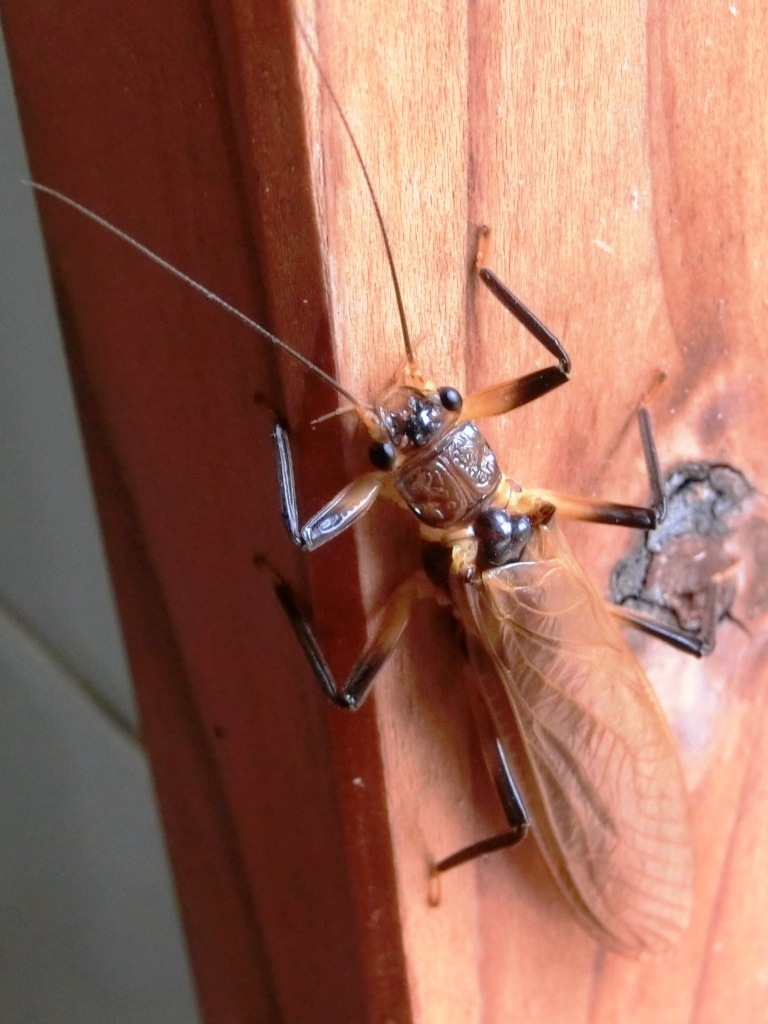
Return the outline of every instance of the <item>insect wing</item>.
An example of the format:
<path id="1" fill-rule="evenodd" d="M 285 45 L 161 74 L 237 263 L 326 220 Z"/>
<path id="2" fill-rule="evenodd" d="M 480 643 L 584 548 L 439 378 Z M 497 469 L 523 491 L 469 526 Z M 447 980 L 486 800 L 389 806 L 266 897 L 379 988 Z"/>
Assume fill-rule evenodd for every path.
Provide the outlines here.
<path id="1" fill-rule="evenodd" d="M 467 630 L 476 686 L 513 768 L 540 847 L 558 883 L 580 920 L 606 946 L 630 954 L 659 951 L 675 943 L 688 925 L 692 893 L 692 857 L 687 798 L 676 749 L 661 708 L 639 664 L 624 643 L 603 602 L 581 570 L 555 526 L 539 529 L 523 561 L 484 572 L 479 582 L 466 584 L 455 576 L 452 588 L 460 616 Z"/>

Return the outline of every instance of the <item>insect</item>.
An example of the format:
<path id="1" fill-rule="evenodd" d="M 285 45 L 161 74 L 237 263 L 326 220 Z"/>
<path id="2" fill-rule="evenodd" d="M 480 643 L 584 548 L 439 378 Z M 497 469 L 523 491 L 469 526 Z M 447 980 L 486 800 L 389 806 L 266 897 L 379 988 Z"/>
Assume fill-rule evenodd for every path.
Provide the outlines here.
<path id="1" fill-rule="evenodd" d="M 400 317 L 406 361 L 400 380 L 371 404 L 365 404 L 275 336 L 104 219 L 53 189 L 34 186 L 91 218 L 286 351 L 351 401 L 370 436 L 370 468 L 303 524 L 300 520 L 288 429 L 277 421 L 273 433 L 283 517 L 293 543 L 309 552 L 338 536 L 364 515 L 379 497 L 391 499 L 416 516 L 423 540 L 423 566 L 394 590 L 382 609 L 370 642 L 341 686 L 334 679 L 309 622 L 290 587 L 276 575 L 273 586 L 324 694 L 339 707 L 349 711 L 361 707 L 379 670 L 400 639 L 414 603 L 430 597 L 450 606 L 464 630 L 471 667 L 470 698 L 485 759 L 510 826 L 506 834 L 479 842 L 435 864 L 438 875 L 483 853 L 520 842 L 531 830 L 558 885 L 579 921 L 606 947 L 628 954 L 658 951 L 676 942 L 687 926 L 691 904 L 692 862 L 685 788 L 674 742 L 650 685 L 620 635 L 610 611 L 572 555 L 557 525 L 561 517 L 651 530 L 664 516 L 664 497 L 649 417 L 641 410 L 639 422 L 653 500 L 647 508 L 523 489 L 505 476 L 475 420 L 508 413 L 568 382 L 572 363 L 562 344 L 479 258 L 478 276 L 490 292 L 553 358 L 556 364 L 463 397 L 454 386 L 434 384 L 423 374 L 414 357 L 389 240 L 368 174 L 342 110 L 330 92 L 361 166 L 382 233 Z M 660 625 L 654 632 L 672 643 L 681 643 L 675 631 Z"/>

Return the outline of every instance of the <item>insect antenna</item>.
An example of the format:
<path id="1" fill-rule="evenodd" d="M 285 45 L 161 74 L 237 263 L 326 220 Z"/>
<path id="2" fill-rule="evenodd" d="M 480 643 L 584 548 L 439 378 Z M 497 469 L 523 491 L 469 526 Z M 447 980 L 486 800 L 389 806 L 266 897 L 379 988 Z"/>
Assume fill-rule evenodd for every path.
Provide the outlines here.
<path id="1" fill-rule="evenodd" d="M 343 416 L 356 411 L 355 407 L 347 406 L 341 406 L 336 409 L 316 417 L 310 421 L 310 425 L 314 427 L 315 426 L 334 418 Z"/>
<path id="2" fill-rule="evenodd" d="M 374 188 L 357 142 L 343 109 L 321 65 L 320 61 L 296 12 L 292 11 L 295 23 L 324 87 L 327 91 L 338 114 L 362 172 L 379 227 L 383 242 L 395 295 L 404 347 L 408 364 L 413 372 L 416 367 L 399 281 L 388 235 Z"/>
<path id="3" fill-rule="evenodd" d="M 201 283 L 197 281 L 109 221 L 92 210 L 63 193 L 49 186 L 26 179 L 23 183 L 37 191 L 52 197 L 76 211 L 111 233 L 172 275 L 202 295 L 209 301 L 221 308 L 266 340 L 289 355 L 347 399 L 357 408 L 371 411 L 370 407 L 361 402 L 333 378 L 288 344 Z"/>

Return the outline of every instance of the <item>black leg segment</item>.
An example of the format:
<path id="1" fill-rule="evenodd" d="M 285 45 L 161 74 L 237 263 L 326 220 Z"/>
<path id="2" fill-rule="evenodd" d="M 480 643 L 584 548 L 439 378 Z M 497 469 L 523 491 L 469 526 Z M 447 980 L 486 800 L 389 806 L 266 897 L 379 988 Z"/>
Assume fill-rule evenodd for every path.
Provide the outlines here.
<path id="1" fill-rule="evenodd" d="M 530 827 L 528 814 L 516 784 L 501 742 L 497 738 L 494 743 L 496 756 L 493 771 L 494 781 L 506 816 L 510 826 L 510 831 L 478 841 L 441 860 L 434 865 L 433 872 L 442 873 L 486 854 L 514 846 L 526 838 Z"/>
<path id="2" fill-rule="evenodd" d="M 642 443 L 652 495 L 650 504 L 645 507 L 578 497 L 542 490 L 531 492 L 554 505 L 560 516 L 591 522 L 647 530 L 655 529 L 664 519 L 666 512 L 666 498 L 649 415 L 646 409 L 639 409 L 638 417 Z"/>
<path id="3" fill-rule="evenodd" d="M 543 396 L 568 381 L 571 367 L 570 358 L 559 340 L 500 280 L 492 271 L 484 267 L 479 272 L 479 277 L 494 296 L 543 347 L 558 360 L 558 366 L 544 368 L 512 380 L 498 384 L 466 397 L 463 409 L 463 418 L 470 419 L 501 415 Z"/>
<path id="4" fill-rule="evenodd" d="M 381 611 L 375 633 L 342 685 L 338 685 L 321 649 L 309 619 L 301 607 L 291 586 L 263 559 L 257 557 L 254 561 L 257 567 L 270 575 L 275 594 L 283 609 L 324 695 L 342 710 L 359 710 L 367 696 L 378 673 L 396 646 L 407 623 L 412 606 L 416 601 L 433 595 L 435 589 L 422 572 L 414 573 L 391 594 Z"/>
<path id="5" fill-rule="evenodd" d="M 699 633 L 693 633 L 667 624 L 656 619 L 651 615 L 619 605 L 610 606 L 611 613 L 623 623 L 666 643 L 679 650 L 697 657 L 703 657 L 711 653 L 715 647 L 719 600 L 717 584 L 713 584 L 706 592 L 705 615 Z"/>
<path id="6" fill-rule="evenodd" d="M 483 267 L 479 272 L 480 279 L 497 299 L 529 332 L 541 344 L 557 359 L 562 373 L 566 378 L 569 374 L 571 367 L 570 358 L 559 340 L 538 318 L 490 269 Z"/>

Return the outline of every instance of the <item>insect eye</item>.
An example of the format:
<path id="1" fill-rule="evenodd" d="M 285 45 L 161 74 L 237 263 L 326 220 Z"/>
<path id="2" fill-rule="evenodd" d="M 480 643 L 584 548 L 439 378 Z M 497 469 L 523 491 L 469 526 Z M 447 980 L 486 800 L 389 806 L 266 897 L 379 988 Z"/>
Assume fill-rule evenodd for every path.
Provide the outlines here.
<path id="1" fill-rule="evenodd" d="M 389 442 L 375 442 L 370 446 L 369 453 L 369 460 L 376 469 L 384 470 L 388 470 L 392 468 L 396 458 L 396 454 L 394 446 Z"/>
<path id="2" fill-rule="evenodd" d="M 453 412 L 460 412 L 463 402 L 462 396 L 458 390 L 452 387 L 441 387 L 438 391 L 440 401 L 444 409 Z"/>
<path id="3" fill-rule="evenodd" d="M 478 563 L 481 568 L 500 566 L 519 560 L 531 538 L 533 530 L 529 516 L 511 516 L 501 508 L 490 508 L 481 514 L 474 523 L 474 532 L 479 543 Z"/>

